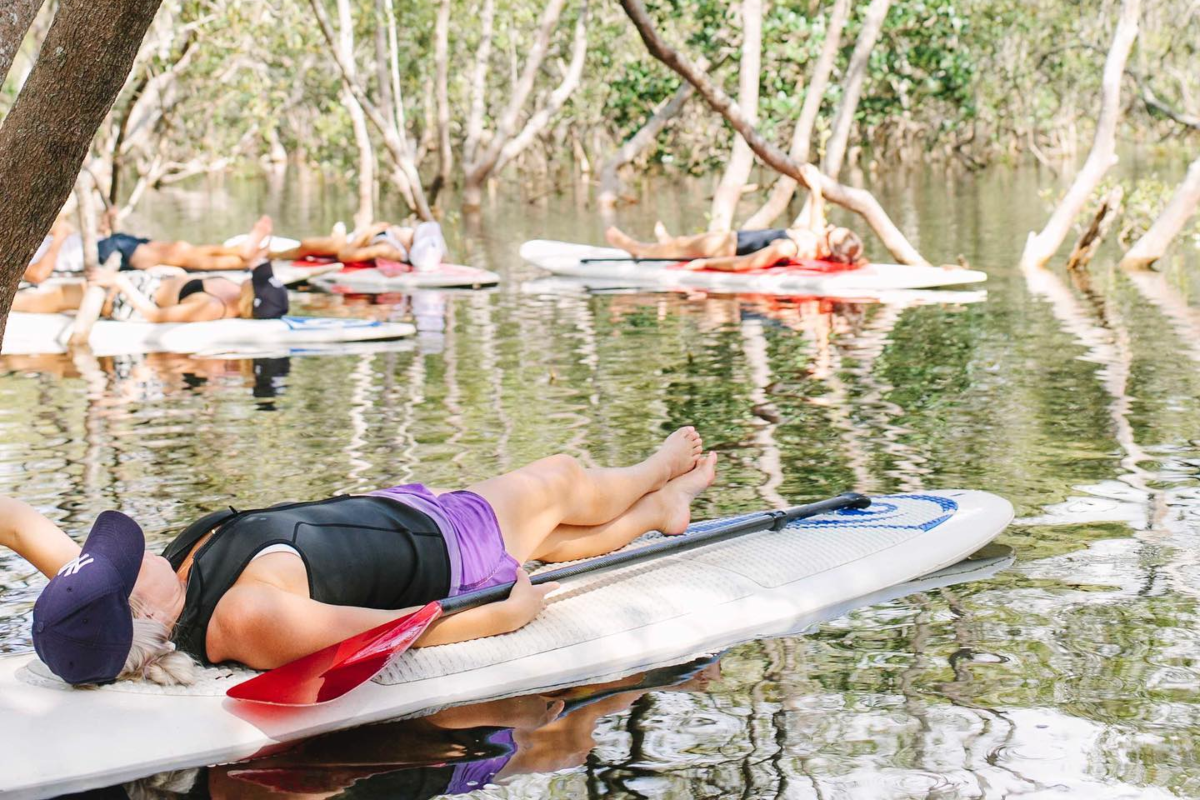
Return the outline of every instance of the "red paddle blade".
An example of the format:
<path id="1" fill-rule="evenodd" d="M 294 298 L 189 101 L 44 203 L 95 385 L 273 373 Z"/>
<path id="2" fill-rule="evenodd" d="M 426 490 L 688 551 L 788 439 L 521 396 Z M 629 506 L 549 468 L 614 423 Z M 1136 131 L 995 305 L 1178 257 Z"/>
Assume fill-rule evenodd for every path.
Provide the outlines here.
<path id="1" fill-rule="evenodd" d="M 228 689 L 227 696 L 238 700 L 279 705 L 304 706 L 332 701 L 370 680 L 383 669 L 391 658 L 406 651 L 441 614 L 442 610 L 439 602 L 431 602 L 416 612 L 362 633 L 263 673 Z"/>

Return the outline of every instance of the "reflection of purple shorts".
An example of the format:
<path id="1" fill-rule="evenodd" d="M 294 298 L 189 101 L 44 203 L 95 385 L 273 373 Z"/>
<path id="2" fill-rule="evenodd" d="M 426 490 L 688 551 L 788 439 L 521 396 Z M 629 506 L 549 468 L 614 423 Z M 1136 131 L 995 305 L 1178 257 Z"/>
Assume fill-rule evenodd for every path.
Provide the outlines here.
<path id="1" fill-rule="evenodd" d="M 369 495 L 389 498 L 405 504 L 431 517 L 438 525 L 446 542 L 451 571 L 450 596 L 513 581 L 520 566 L 506 551 L 496 515 L 489 503 L 480 495 L 467 491 L 458 491 L 435 495 L 424 485 L 418 483 L 398 486 L 369 493 Z"/>

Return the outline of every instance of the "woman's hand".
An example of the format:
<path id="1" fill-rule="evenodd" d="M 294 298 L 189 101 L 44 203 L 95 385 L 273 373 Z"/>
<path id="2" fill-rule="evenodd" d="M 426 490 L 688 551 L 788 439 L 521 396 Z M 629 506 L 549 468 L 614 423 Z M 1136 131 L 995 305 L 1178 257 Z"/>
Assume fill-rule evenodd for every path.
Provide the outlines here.
<path id="1" fill-rule="evenodd" d="M 560 586 L 557 582 L 533 586 L 528 575 L 524 570 L 518 570 L 515 584 L 508 598 L 499 603 L 496 610 L 501 614 L 508 631 L 515 631 L 532 621 L 546 605 L 546 596 Z"/>
<path id="2" fill-rule="evenodd" d="M 697 258 L 683 263 L 682 267 L 687 270 L 694 271 L 704 270 L 710 268 L 710 259 L 706 258 Z"/>
<path id="3" fill-rule="evenodd" d="M 111 271 L 101 267 L 89 271 L 86 276 L 89 286 L 97 286 L 107 288 L 115 286 L 119 273 L 116 271 Z"/>

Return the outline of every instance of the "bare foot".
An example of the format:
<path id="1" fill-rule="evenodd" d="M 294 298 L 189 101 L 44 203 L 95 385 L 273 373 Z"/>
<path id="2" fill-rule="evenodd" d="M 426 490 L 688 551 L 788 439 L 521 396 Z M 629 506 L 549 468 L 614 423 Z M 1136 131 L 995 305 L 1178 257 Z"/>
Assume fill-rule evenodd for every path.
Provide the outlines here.
<path id="1" fill-rule="evenodd" d="M 260 255 L 268 248 L 273 228 L 273 222 L 269 216 L 263 215 L 250 230 L 245 240 L 239 248 L 239 254 L 248 266 L 253 264 Z"/>
<path id="2" fill-rule="evenodd" d="M 661 220 L 657 220 L 654 227 L 654 232 L 656 239 L 659 243 L 669 243 L 673 238 Z"/>
<path id="3" fill-rule="evenodd" d="M 715 452 L 710 452 L 690 471 L 669 482 L 659 493 L 664 506 L 663 523 L 658 530 L 667 535 L 677 535 L 685 532 L 690 522 L 690 504 L 715 480 L 715 467 L 717 456 Z"/>
<path id="4" fill-rule="evenodd" d="M 671 433 L 660 447 L 646 462 L 658 470 L 660 475 L 661 486 L 693 469 L 702 453 L 703 440 L 693 426 L 686 426 Z"/>
<path id="5" fill-rule="evenodd" d="M 638 243 L 615 226 L 611 226 L 606 229 L 605 236 L 606 240 L 614 247 L 625 250 L 635 256 Z"/>

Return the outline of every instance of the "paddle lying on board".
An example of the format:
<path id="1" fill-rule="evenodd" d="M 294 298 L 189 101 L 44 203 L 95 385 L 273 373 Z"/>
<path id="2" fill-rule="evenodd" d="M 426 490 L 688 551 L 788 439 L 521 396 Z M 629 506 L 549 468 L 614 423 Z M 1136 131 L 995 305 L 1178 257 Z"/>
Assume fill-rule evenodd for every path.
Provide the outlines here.
<path id="1" fill-rule="evenodd" d="M 306 706 L 333 701 L 373 678 L 393 659 L 409 649 L 431 624 L 442 616 L 506 599 L 514 586 L 512 582 L 431 602 L 417 611 L 263 673 L 228 689 L 226 695 L 238 700 L 279 705 Z M 754 514 L 710 529 L 664 539 L 653 544 L 580 562 L 533 576 L 530 583 L 539 585 L 646 560 L 663 554 L 679 552 L 743 534 L 767 530 L 780 530 L 792 521 L 846 508 L 862 509 L 870 505 L 870 499 L 860 494 L 850 493 L 789 509 Z"/>

